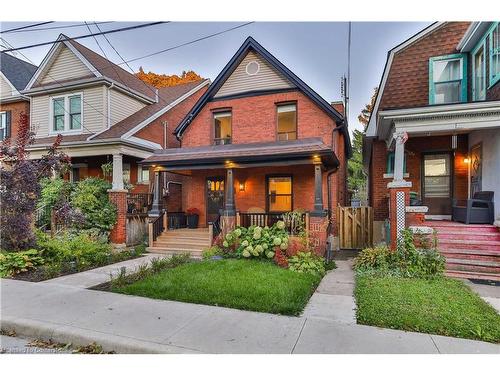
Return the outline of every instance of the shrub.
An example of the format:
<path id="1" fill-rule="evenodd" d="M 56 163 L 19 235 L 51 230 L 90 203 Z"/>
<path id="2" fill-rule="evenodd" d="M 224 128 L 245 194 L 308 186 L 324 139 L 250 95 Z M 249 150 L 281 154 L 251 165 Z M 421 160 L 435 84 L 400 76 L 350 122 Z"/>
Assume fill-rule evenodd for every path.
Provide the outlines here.
<path id="1" fill-rule="evenodd" d="M 0 252 L 0 277 L 7 277 L 31 270 L 44 263 L 44 261 L 37 250 L 33 249 L 27 251 L 17 252 Z"/>
<path id="2" fill-rule="evenodd" d="M 288 247 L 289 237 L 285 230 L 285 225 L 283 221 L 279 221 L 271 227 L 250 226 L 249 228 L 239 227 L 225 235 L 223 239 L 222 247 L 226 253 L 234 252 L 238 257 L 253 258 L 258 258 L 273 259 L 275 256 L 275 250 L 278 249 L 285 251 Z"/>
<path id="3" fill-rule="evenodd" d="M 299 252 L 294 256 L 290 257 L 288 260 L 290 270 L 301 273 L 310 273 L 316 275 L 323 276 L 325 273 L 325 266 L 324 259 L 318 256 L 311 252 Z"/>
<path id="4" fill-rule="evenodd" d="M 392 252 L 385 246 L 380 246 L 363 250 L 355 260 L 354 266 L 357 271 L 374 273 L 384 275 L 392 275 L 413 278 L 428 278 L 438 276 L 442 274 L 444 270 L 445 262 L 444 258 L 435 248 L 431 248 L 430 241 L 424 241 L 420 240 L 419 244 L 425 247 L 419 248 L 415 247 L 414 234 L 409 230 L 405 230 L 401 232 L 402 239 L 399 242 L 396 251 Z"/>
<path id="5" fill-rule="evenodd" d="M 223 250 L 218 246 L 212 246 L 202 251 L 202 258 L 205 260 L 211 259 L 214 256 L 225 256 L 225 254 Z"/>
<path id="6" fill-rule="evenodd" d="M 274 259 L 274 263 L 278 266 L 282 268 L 288 268 L 289 266 L 288 258 L 284 255 L 282 251 L 278 248 L 275 252 Z"/>
<path id="7" fill-rule="evenodd" d="M 72 190 L 72 184 L 68 181 L 61 178 L 46 178 L 41 181 L 41 193 L 40 198 L 37 205 L 38 207 L 45 206 L 51 207 L 55 206 L 62 200 L 69 200 L 70 195 Z"/>
<path id="8" fill-rule="evenodd" d="M 291 257 L 296 255 L 299 252 L 307 252 L 307 247 L 303 238 L 299 238 L 295 237 L 289 240 L 289 244 L 287 250 L 286 248 L 286 253 L 287 257 Z"/>
<path id="9" fill-rule="evenodd" d="M 117 208 L 109 201 L 108 191 L 111 187 L 110 183 L 104 180 L 97 178 L 88 178 L 78 182 L 74 190 L 71 195 L 71 202 L 73 207 L 79 209 L 85 217 L 85 221 L 84 228 L 90 229 L 95 227 L 102 232 L 108 233 L 112 229 L 116 222 L 117 216 Z"/>

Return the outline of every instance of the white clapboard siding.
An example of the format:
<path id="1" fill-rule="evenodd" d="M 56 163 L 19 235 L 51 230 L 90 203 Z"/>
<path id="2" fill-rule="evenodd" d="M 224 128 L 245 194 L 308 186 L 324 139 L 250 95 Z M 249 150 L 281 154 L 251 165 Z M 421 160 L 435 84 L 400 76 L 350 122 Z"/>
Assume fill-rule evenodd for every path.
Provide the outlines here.
<path id="1" fill-rule="evenodd" d="M 82 133 L 93 133 L 104 129 L 107 125 L 107 107 L 106 86 L 100 85 L 79 90 L 76 90 L 54 94 L 53 96 L 65 95 L 79 92 L 83 93 L 83 109 L 82 113 L 83 119 L 83 126 Z M 50 95 L 32 96 L 31 103 L 31 122 L 32 130 L 36 133 L 36 137 L 45 137 L 49 136 L 49 124 L 51 124 L 50 115 Z"/>
<path id="2" fill-rule="evenodd" d="M 63 46 L 54 58 L 52 63 L 46 72 L 45 71 L 37 81 L 42 84 L 54 84 L 57 82 L 72 79 L 86 77 L 94 75 L 86 65 L 82 61 L 78 59 L 70 49 L 65 46 Z"/>
<path id="3" fill-rule="evenodd" d="M 110 102 L 111 120 L 113 125 L 131 115 L 139 110 L 145 106 L 144 103 L 130 96 L 124 94 L 116 90 L 112 89 L 110 92 Z"/>
<path id="4" fill-rule="evenodd" d="M 8 82 L 2 77 L 0 77 L 0 97 L 3 98 L 7 98 L 12 96 L 13 94 L 13 92 L 12 88 Z"/>
<path id="5" fill-rule="evenodd" d="M 214 97 L 219 97 L 253 91 L 268 90 L 283 89 L 295 87 L 285 77 L 278 72 L 265 60 L 259 55 L 252 51 L 250 51 L 218 91 Z M 246 65 L 252 61 L 257 61 L 260 66 L 259 72 L 254 75 L 248 75 L 246 71 Z"/>

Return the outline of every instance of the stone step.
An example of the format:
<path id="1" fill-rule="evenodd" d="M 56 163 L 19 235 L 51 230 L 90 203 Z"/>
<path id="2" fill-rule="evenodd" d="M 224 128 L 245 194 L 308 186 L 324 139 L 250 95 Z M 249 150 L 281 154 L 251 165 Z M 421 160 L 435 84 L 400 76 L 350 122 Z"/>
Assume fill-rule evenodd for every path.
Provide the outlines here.
<path id="1" fill-rule="evenodd" d="M 500 281 L 500 275 L 497 275 L 489 273 L 476 272 L 472 272 L 453 270 L 447 270 L 445 273 L 446 276 L 457 278 L 466 279 L 487 280 L 496 281 Z"/>

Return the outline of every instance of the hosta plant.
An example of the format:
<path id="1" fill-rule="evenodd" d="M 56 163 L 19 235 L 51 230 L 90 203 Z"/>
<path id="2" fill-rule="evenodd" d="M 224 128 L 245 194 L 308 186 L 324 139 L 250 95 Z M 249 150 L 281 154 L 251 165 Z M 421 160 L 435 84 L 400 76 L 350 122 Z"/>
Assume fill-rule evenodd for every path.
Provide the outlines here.
<path id="1" fill-rule="evenodd" d="M 322 276 L 325 274 L 325 266 L 324 259 L 318 256 L 311 252 L 299 252 L 294 256 L 293 256 L 288 259 L 289 269 L 296 272 L 303 273 L 309 273 Z"/>

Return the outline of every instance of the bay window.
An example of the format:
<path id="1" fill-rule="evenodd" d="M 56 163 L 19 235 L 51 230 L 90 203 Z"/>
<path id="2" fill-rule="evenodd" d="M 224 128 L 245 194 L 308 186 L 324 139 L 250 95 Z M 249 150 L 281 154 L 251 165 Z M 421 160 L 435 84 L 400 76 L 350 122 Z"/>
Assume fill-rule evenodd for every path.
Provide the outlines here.
<path id="1" fill-rule="evenodd" d="M 52 122 L 51 129 L 51 133 L 81 132 L 82 128 L 82 93 L 55 97 L 51 97 L 51 105 L 50 109 Z"/>
<path id="2" fill-rule="evenodd" d="M 449 55 L 429 58 L 429 104 L 440 104 L 462 102 L 467 101 L 467 68 L 465 55 L 460 54 Z"/>

